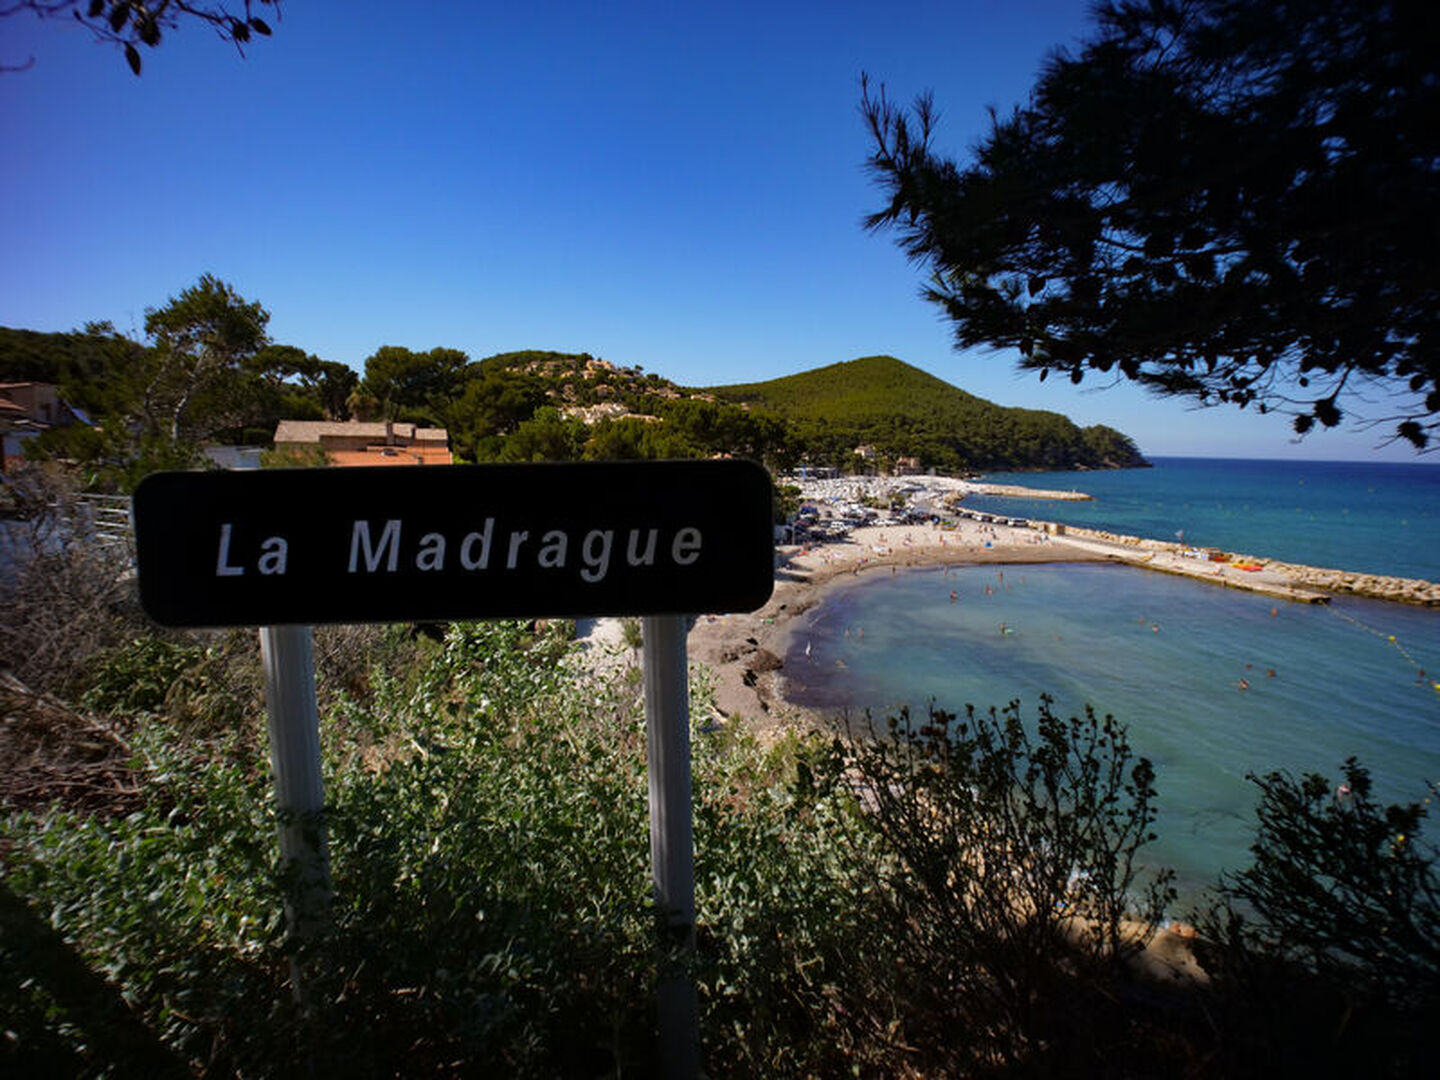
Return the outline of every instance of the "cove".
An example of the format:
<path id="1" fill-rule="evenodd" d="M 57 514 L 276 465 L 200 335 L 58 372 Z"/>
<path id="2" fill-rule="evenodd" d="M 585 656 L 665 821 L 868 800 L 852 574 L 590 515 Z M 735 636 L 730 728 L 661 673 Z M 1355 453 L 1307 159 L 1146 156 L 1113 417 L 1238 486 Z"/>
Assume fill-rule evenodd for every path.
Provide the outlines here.
<path id="1" fill-rule="evenodd" d="M 904 705 L 923 711 L 930 702 L 950 711 L 1003 705 L 1017 698 L 1032 719 L 1040 693 L 1053 695 L 1057 712 L 1076 713 L 1088 703 L 1126 724 L 1133 750 L 1156 763 L 1160 810 L 1152 858 L 1178 870 L 1183 904 L 1224 870 L 1246 866 L 1254 827 L 1255 789 L 1245 774 L 1279 769 L 1337 776 L 1340 764 L 1352 754 L 1371 770 L 1379 799 L 1419 802 L 1440 771 L 1440 611 L 1339 598 L 1328 605 L 1291 604 L 1106 563 L 930 567 L 838 584 L 796 624 L 784 668 L 787 698 L 826 713 L 882 716 Z"/>

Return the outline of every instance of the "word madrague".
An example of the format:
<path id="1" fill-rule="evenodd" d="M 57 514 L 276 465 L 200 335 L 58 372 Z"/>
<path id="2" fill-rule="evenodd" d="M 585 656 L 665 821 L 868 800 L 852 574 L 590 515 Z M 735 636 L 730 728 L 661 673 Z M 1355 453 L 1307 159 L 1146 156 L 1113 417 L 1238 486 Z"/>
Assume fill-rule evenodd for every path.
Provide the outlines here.
<path id="1" fill-rule="evenodd" d="M 699 528 L 686 526 L 673 530 L 630 528 L 619 538 L 615 529 L 590 529 L 574 544 L 570 532 L 554 528 L 533 537 L 530 530 L 496 531 L 495 518 L 487 517 L 482 528 L 454 538 L 439 532 L 426 532 L 407 548 L 402 519 L 392 518 L 379 525 L 363 518 L 352 521 L 346 571 L 350 574 L 396 573 L 402 569 L 436 573 L 449 569 L 478 572 L 492 568 L 508 570 L 533 566 L 543 570 L 576 569 L 582 581 L 594 584 L 606 579 L 613 561 L 622 558 L 628 568 L 649 567 L 666 558 L 679 568 L 693 565 L 700 557 L 703 539 Z M 254 570 L 263 576 L 285 575 L 289 561 L 289 542 L 278 534 L 262 541 L 253 557 Z M 238 577 L 247 573 L 245 554 L 232 550 L 232 523 L 220 524 L 215 577 Z"/>

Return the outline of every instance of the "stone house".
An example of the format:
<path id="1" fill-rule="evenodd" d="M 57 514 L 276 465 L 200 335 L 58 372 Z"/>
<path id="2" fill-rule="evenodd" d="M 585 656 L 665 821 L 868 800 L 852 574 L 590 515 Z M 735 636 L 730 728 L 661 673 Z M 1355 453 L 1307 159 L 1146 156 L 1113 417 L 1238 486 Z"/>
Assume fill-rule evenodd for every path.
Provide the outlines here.
<path id="1" fill-rule="evenodd" d="M 446 429 L 419 427 L 415 424 L 398 422 L 322 421 L 285 421 L 278 423 L 274 438 L 276 452 L 290 452 L 299 456 L 319 450 L 324 452 L 328 464 L 340 466 L 378 465 L 447 465 L 453 463 Z"/>

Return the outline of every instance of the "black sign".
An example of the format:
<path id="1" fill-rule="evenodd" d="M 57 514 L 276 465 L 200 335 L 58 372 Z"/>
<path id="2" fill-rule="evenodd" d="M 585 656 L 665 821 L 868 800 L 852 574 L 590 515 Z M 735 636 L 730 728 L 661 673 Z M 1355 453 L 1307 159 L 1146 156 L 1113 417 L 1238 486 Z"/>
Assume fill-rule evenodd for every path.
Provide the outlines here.
<path id="1" fill-rule="evenodd" d="M 745 611 L 763 606 L 773 588 L 772 504 L 770 478 L 759 466 L 739 460 L 489 466 L 339 468 L 154 474 L 142 481 L 133 498 L 142 606 L 156 621 L 169 626 L 269 625 L 438 620 L 501 617 L 668 614 Z"/>

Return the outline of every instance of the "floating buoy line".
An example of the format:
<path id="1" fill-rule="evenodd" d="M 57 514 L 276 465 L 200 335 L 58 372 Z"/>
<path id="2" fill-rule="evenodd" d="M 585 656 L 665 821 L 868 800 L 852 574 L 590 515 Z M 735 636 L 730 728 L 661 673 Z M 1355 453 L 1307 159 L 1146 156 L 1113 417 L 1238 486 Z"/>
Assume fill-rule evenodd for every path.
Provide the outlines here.
<path id="1" fill-rule="evenodd" d="M 1389 634 L 1368 625 L 1331 605 L 1325 605 L 1327 610 L 1361 630 L 1387 642 L 1395 648 L 1415 670 L 1419 679 L 1423 682 L 1426 678 L 1426 670 L 1408 649 L 1393 634 Z M 1440 692 L 1440 681 L 1431 680 L 1430 685 L 1433 690 Z"/>

